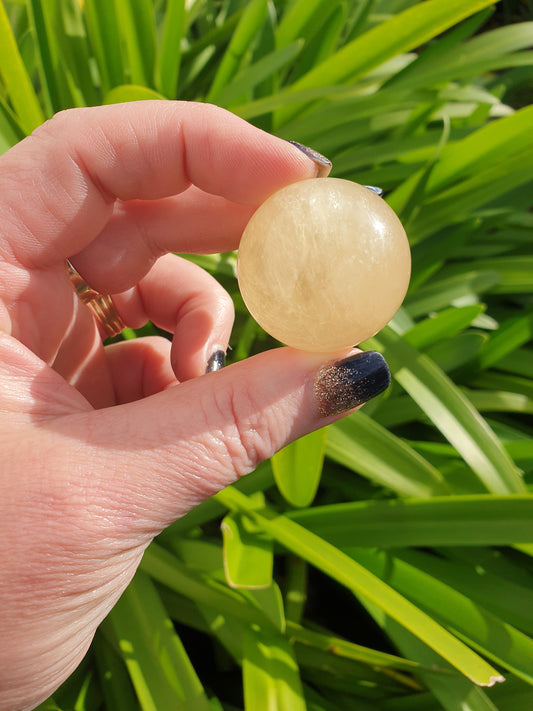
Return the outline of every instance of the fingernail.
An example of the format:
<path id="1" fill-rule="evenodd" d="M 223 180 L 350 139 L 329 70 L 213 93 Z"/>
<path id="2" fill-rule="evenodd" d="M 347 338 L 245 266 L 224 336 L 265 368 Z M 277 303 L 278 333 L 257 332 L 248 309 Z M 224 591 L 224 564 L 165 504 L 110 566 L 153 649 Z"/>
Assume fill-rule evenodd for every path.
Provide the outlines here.
<path id="1" fill-rule="evenodd" d="M 321 154 L 309 147 L 294 141 L 288 141 L 290 143 L 301 151 L 317 165 L 318 169 L 317 177 L 326 177 L 329 173 L 332 167 L 331 161 Z"/>
<path id="2" fill-rule="evenodd" d="M 319 413 L 324 417 L 336 415 L 351 409 L 366 402 L 386 390 L 391 381 L 390 372 L 385 360 L 379 352 L 373 351 L 366 351 L 322 367 L 317 373 L 314 390 Z"/>
<path id="3" fill-rule="evenodd" d="M 204 372 L 208 373 L 217 371 L 221 369 L 225 366 L 225 352 L 222 350 L 215 350 L 209 358 L 207 362 L 206 371 Z"/>
<path id="4" fill-rule="evenodd" d="M 363 186 L 370 190 L 376 194 L 381 197 L 383 194 L 383 189 L 376 186 L 367 185 Z"/>

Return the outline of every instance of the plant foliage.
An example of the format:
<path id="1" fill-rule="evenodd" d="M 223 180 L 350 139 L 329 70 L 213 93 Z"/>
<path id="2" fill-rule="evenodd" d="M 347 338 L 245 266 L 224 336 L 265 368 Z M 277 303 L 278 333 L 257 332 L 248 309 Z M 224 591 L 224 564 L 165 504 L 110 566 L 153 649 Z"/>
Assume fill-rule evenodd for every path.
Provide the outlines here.
<path id="1" fill-rule="evenodd" d="M 533 708 L 533 425 L 533 254 L 532 250 L 533 124 L 533 23 L 525 2 L 505 3 L 499 9 L 489 0 L 137 0 L 5 0 L 0 3 L 0 150 L 6 150 L 56 111 L 70 107 L 154 98 L 211 101 L 274 133 L 312 146 L 333 160 L 333 175 L 384 187 L 387 200 L 403 220 L 413 249 L 413 278 L 405 303 L 391 324 L 365 345 L 384 352 L 393 374 L 393 387 L 358 413 L 290 447 L 171 526 L 146 552 L 140 571 L 98 633 L 84 664 L 41 710 L 78 711 L 262 710 L 503 711 Z M 237 311 L 231 356 L 238 360 L 273 344 L 246 312 L 235 282 L 235 254 L 194 257 L 233 294 Z"/>

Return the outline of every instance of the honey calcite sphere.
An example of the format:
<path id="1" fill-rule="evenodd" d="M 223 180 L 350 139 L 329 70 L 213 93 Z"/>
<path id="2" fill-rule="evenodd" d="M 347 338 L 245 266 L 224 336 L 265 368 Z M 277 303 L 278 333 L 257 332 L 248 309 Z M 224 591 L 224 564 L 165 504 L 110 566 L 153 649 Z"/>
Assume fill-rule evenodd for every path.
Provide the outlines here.
<path id="1" fill-rule="evenodd" d="M 241 293 L 248 310 L 263 329 L 284 344 L 306 351 L 331 352 L 354 346 L 375 334 L 391 319 L 402 303 L 409 283 L 411 262 L 408 241 L 399 219 L 383 199 L 369 189 L 351 181 L 333 178 L 318 178 L 305 180 L 289 185 L 270 196 L 255 212 L 244 231 L 238 251 L 238 280 Z"/>

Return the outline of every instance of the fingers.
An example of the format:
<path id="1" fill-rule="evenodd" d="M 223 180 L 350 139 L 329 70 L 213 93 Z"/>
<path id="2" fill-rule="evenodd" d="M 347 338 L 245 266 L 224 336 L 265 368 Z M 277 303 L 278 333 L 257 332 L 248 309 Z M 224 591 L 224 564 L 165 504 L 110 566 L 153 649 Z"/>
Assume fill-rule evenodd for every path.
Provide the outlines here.
<path id="1" fill-rule="evenodd" d="M 352 352 L 349 357 L 324 364 L 321 356 L 284 348 L 264 353 L 211 374 L 186 382 L 134 403 L 75 418 L 70 423 L 70 439 L 83 439 L 88 429 L 98 446 L 90 448 L 91 482 L 97 497 L 102 491 L 111 517 L 120 520 L 126 515 L 131 525 L 135 526 L 132 512 L 137 512 L 139 528 L 151 536 L 206 498 L 250 471 L 290 441 L 335 420 L 344 412 L 356 407 L 384 390 L 390 382 L 390 374 L 381 354 Z M 74 435 L 72 428 L 77 428 L 80 434 Z"/>
<path id="2" fill-rule="evenodd" d="M 109 345 L 105 350 L 107 363 L 114 388 L 115 400 L 117 404 L 121 404 L 134 401 L 155 394 L 177 383 L 170 364 L 170 352 L 171 344 L 167 339 L 159 337 L 146 337 Z"/>
<path id="3" fill-rule="evenodd" d="M 169 252 L 196 253 L 212 253 L 232 250 L 237 248 L 242 233 L 255 208 L 231 202 L 219 196 L 210 195 L 191 185 L 182 195 L 150 201 L 117 202 L 112 217 L 97 237 L 83 250 L 70 259 L 77 269 L 94 288 L 103 293 L 117 293 L 128 289 L 147 273 L 157 258 Z"/>
<path id="4" fill-rule="evenodd" d="M 227 350 L 234 318 L 233 302 L 227 293 L 214 278 L 194 264 L 171 254 L 167 254 L 155 263 L 147 276 L 143 278 L 135 289 L 125 294 L 114 297 L 114 302 L 127 325 L 134 327 L 140 327 L 149 320 L 162 329 L 173 334 L 171 354 L 171 361 L 176 377 L 180 380 L 186 380 L 205 373 L 208 361 L 214 352 Z"/>
<path id="5" fill-rule="evenodd" d="M 74 110 L 59 114 L 1 158 L 2 178 L 0 182 L 0 215 L 9 237 L 4 249 L 5 258 L 28 267 L 46 267 L 81 251 L 101 232 L 112 213 L 115 200 L 153 200 L 181 193 L 192 183 L 203 191 L 238 203 L 257 205 L 279 186 L 317 174 L 317 165 L 295 147 L 252 126 L 228 112 L 209 105 L 183 102 L 137 102 L 129 104 Z"/>

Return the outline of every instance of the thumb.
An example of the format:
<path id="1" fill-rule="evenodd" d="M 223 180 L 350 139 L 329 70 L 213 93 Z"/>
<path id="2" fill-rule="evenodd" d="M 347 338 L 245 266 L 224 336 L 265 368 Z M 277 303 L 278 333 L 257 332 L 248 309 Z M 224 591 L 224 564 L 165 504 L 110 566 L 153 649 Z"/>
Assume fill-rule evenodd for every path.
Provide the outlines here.
<path id="1" fill-rule="evenodd" d="M 90 451 L 85 453 L 91 469 L 90 487 L 106 500 L 100 504 L 114 518 L 127 516 L 129 525 L 136 522 L 148 535 L 154 535 L 202 501 L 249 472 L 292 440 L 330 423 L 386 389 L 390 383 L 390 374 L 384 358 L 378 353 L 354 351 L 345 357 L 324 363 L 324 355 L 304 353 L 287 347 L 263 353 L 214 373 L 191 380 L 139 401 L 104 410 L 81 414 L 83 432 L 91 432 Z"/>

